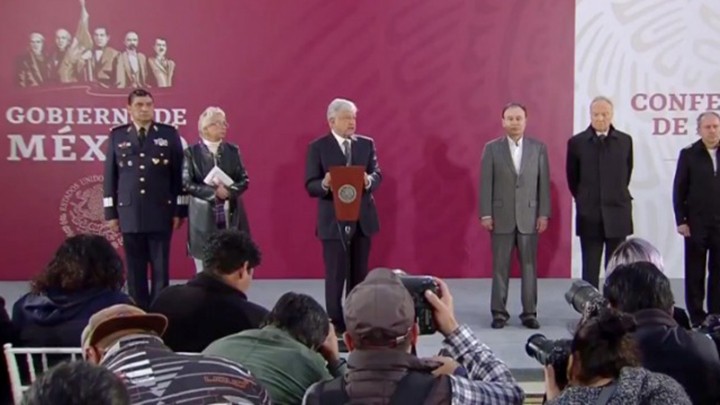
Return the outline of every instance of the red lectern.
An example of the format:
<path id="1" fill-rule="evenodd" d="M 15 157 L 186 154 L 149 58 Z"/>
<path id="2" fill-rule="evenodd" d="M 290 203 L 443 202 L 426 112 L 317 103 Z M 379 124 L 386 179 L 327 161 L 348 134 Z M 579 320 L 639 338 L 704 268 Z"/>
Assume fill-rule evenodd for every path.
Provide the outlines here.
<path id="1" fill-rule="evenodd" d="M 358 220 L 360 209 L 360 203 L 364 187 L 364 182 L 365 168 L 362 166 L 336 166 L 330 167 L 331 185 L 337 222 L 354 222 Z"/>

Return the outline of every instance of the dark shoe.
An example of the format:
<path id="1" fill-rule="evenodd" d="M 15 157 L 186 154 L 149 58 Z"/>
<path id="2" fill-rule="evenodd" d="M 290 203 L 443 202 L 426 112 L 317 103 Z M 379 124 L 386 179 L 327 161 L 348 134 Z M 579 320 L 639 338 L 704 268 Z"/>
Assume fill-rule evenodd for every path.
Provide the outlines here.
<path id="1" fill-rule="evenodd" d="M 506 320 L 498 318 L 494 319 L 493 320 L 491 326 L 494 329 L 501 329 L 505 327 L 507 322 Z"/>
<path id="2" fill-rule="evenodd" d="M 540 325 L 536 318 L 527 318 L 523 320 L 522 321 L 522 325 L 530 329 L 539 329 Z"/>

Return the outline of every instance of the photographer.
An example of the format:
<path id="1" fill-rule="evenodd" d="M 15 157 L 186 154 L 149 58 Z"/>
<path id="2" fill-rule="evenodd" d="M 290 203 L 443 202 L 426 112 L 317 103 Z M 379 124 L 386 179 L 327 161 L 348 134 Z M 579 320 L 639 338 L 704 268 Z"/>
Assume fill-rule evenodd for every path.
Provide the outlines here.
<path id="1" fill-rule="evenodd" d="M 641 354 L 643 367 L 651 371 L 665 374 L 677 380 L 683 387 L 695 404 L 716 404 L 720 399 L 720 391 L 717 386 L 720 381 L 720 360 L 714 343 L 703 334 L 685 329 L 679 326 L 671 316 L 674 300 L 669 280 L 654 264 L 647 262 L 638 262 L 616 267 L 605 281 L 603 293 L 611 307 L 633 315 L 637 324 L 637 329 L 633 334 Z"/>
<path id="2" fill-rule="evenodd" d="M 468 327 L 459 325 L 454 316 L 452 297 L 446 284 L 436 278 L 440 298 L 428 290 L 424 292 L 424 297 L 433 309 L 433 316 L 438 329 L 445 336 L 443 351 L 450 357 L 436 357 L 432 359 L 421 359 L 409 353 L 417 342 L 418 329 L 413 298 L 396 274 L 386 269 L 376 269 L 348 295 L 344 308 L 345 321 L 347 328 L 344 338 L 349 349 L 348 370 L 345 377 L 315 384 L 308 389 L 303 404 L 314 405 L 346 403 L 383 404 L 446 404 L 451 403 L 474 404 L 490 403 L 497 404 L 522 404 L 524 394 L 505 364 L 495 357 L 488 347 L 478 342 Z M 459 376 L 457 370 L 467 369 L 468 378 Z"/>
<path id="3" fill-rule="evenodd" d="M 609 405 L 632 404 L 657 404 L 680 405 L 691 403 L 681 386 L 671 378 L 665 375 L 651 372 L 639 367 L 638 351 L 630 334 L 635 325 L 633 318 L 610 309 L 603 309 L 594 317 L 580 324 L 573 338 L 570 349 L 570 358 L 567 372 L 570 385 L 562 391 L 557 388 L 555 372 L 552 367 L 545 367 L 545 380 L 547 404 L 605 404 Z"/>
<path id="4" fill-rule="evenodd" d="M 662 256 L 655 246 L 646 240 L 641 238 L 633 237 L 621 243 L 613 253 L 606 267 L 606 279 L 617 266 L 639 262 L 649 262 L 654 264 L 660 271 L 664 273 L 664 264 Z M 683 308 L 673 307 L 673 319 L 682 327 L 686 329 L 691 329 L 691 324 L 690 319 L 687 313 Z"/>

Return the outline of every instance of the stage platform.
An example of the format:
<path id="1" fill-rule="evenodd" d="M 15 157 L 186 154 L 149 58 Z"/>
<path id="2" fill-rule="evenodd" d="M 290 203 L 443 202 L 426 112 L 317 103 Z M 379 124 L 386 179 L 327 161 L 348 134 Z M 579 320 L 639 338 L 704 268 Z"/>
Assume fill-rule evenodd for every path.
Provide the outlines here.
<path id="1" fill-rule="evenodd" d="M 569 337 L 571 329 L 580 317 L 565 303 L 564 296 L 572 281 L 568 279 L 539 279 L 539 314 L 538 319 L 541 325 L 540 330 L 530 330 L 521 326 L 518 316 L 521 312 L 520 299 L 520 281 L 516 279 L 511 280 L 508 304 L 508 309 L 512 317 L 508 325 L 504 329 L 496 330 L 490 328 L 491 316 L 489 308 L 491 279 L 449 279 L 447 281 L 453 295 L 456 315 L 459 322 L 469 325 L 481 341 L 488 345 L 499 357 L 509 365 L 517 379 L 526 382 L 542 381 L 542 370 L 537 362 L 526 355 L 524 346 L 528 337 L 535 333 L 541 333 L 552 339 Z M 324 302 L 323 280 L 286 280 L 257 280 L 253 282 L 249 295 L 250 299 L 270 309 L 280 295 L 288 291 L 292 291 L 309 294 L 322 303 Z M 0 295 L 6 299 L 6 307 L 9 313 L 13 304 L 27 289 L 27 282 L 0 282 Z M 418 349 L 419 355 L 430 356 L 438 352 L 442 342 L 441 335 L 437 335 L 421 337 Z M 683 281 L 679 279 L 671 280 L 675 299 L 679 306 L 684 307 Z M 172 284 L 184 282 L 175 279 Z"/>

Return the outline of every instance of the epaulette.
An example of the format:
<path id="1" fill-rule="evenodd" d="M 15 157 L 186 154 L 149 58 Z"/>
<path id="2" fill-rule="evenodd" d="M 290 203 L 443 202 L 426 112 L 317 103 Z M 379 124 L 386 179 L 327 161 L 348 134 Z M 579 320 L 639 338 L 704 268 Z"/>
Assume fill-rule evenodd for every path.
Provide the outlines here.
<path id="1" fill-rule="evenodd" d="M 125 123 L 127 124 L 122 124 L 112 127 L 111 127 L 110 131 L 112 132 L 118 129 L 122 129 L 130 126 L 132 124 L 128 123 Z"/>

